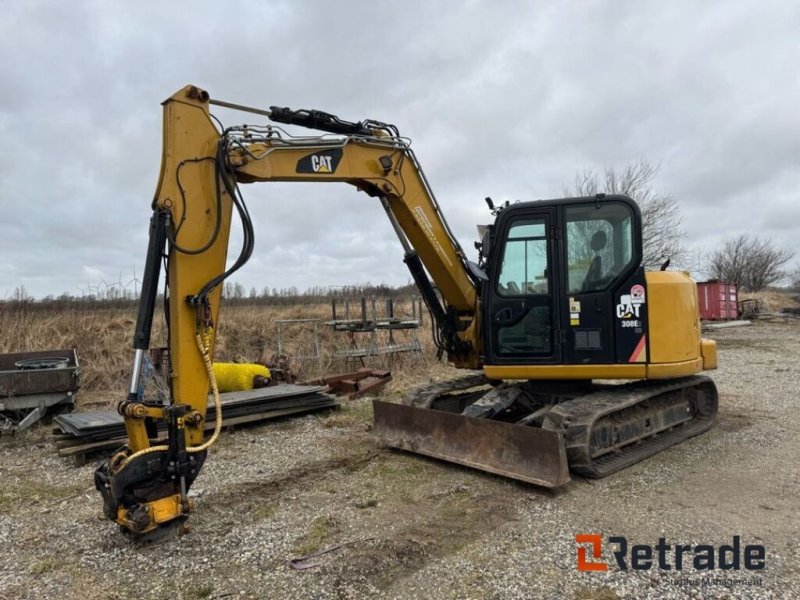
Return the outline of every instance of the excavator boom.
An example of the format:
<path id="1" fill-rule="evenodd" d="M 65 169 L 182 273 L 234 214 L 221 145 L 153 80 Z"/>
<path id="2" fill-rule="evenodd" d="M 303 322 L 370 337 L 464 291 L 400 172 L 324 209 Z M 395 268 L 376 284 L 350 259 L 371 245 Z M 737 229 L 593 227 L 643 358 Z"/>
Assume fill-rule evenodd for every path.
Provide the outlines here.
<path id="1" fill-rule="evenodd" d="M 206 91 L 188 85 L 164 102 L 163 149 L 160 176 L 152 208 L 150 240 L 134 343 L 135 355 L 128 397 L 117 408 L 124 417 L 129 442 L 96 472 L 96 485 L 103 496 L 106 515 L 134 534 L 145 534 L 186 515 L 191 509 L 187 493 L 219 431 L 220 405 L 211 363 L 223 281 L 242 266 L 253 252 L 254 229 L 238 184 L 275 181 L 345 182 L 380 201 L 405 251 L 405 261 L 436 323 L 437 343 L 457 367 L 481 368 L 477 285 L 465 255 L 452 234 L 409 143 L 394 126 L 375 121 L 347 122 L 325 112 L 272 107 L 266 111 L 211 99 Z M 137 396 L 143 357 L 148 346 L 163 257 L 167 256 L 167 321 L 171 362 L 170 381 L 171 401 L 168 405 L 150 404 Z M 271 121 L 322 130 L 323 135 L 295 136 L 275 124 L 230 127 L 220 131 L 209 114 L 211 104 L 268 116 Z M 226 270 L 229 236 L 234 210 L 243 228 L 243 245 L 233 265 Z M 209 440 L 204 439 L 208 389 L 215 397 L 217 427 Z M 154 442 L 156 420 L 168 422 L 168 441 Z"/>

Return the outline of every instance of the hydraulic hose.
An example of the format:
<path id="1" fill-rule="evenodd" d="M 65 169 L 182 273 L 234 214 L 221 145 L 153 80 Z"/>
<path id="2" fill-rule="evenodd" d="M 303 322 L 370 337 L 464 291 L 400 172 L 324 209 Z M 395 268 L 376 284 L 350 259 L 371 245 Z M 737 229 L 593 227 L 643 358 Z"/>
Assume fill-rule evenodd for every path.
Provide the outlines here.
<path id="1" fill-rule="evenodd" d="M 139 451 L 125 458 L 125 459 L 121 464 L 119 468 L 120 469 L 125 466 L 135 458 L 148 454 L 159 451 L 166 451 L 170 448 L 168 445 L 157 445 Z"/>
<path id="2" fill-rule="evenodd" d="M 215 443 L 221 431 L 222 417 L 221 401 L 218 387 L 210 355 L 209 340 L 205 333 L 198 332 L 196 335 L 197 346 L 201 353 L 205 365 L 214 399 L 215 411 L 215 427 L 212 436 L 205 442 L 199 446 L 187 447 L 187 452 L 192 453 L 200 452 L 206 450 Z"/>
<path id="3" fill-rule="evenodd" d="M 211 447 L 217 440 L 221 431 L 222 421 L 222 416 L 221 401 L 217 382 L 214 374 L 212 361 L 210 355 L 209 340 L 205 333 L 198 332 L 195 337 L 197 345 L 202 357 L 209 379 L 215 407 L 215 426 L 212 435 L 207 441 L 200 445 L 185 448 L 188 453 L 195 453 L 204 451 Z M 150 453 L 169 450 L 169 445 L 158 445 L 143 449 L 127 457 L 120 466 L 121 468 L 136 458 Z"/>

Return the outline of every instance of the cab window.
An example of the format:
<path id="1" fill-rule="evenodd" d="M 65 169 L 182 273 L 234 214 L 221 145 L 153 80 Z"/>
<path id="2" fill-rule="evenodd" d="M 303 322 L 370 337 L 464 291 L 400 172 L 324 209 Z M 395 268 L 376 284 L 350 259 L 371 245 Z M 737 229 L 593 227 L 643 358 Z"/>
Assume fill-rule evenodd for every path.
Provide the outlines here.
<path id="1" fill-rule="evenodd" d="M 631 207 L 618 201 L 599 204 L 574 205 L 566 207 L 566 238 L 568 273 L 568 294 L 593 292 L 603 290 L 610 284 L 631 264 L 633 257 L 634 234 L 632 225 L 634 216 Z"/>
<path id="2" fill-rule="evenodd" d="M 545 219 L 524 219 L 514 223 L 509 231 L 504 250 L 497 286 L 497 293 L 503 297 L 537 294 L 549 294 L 547 275 L 547 245 Z"/>

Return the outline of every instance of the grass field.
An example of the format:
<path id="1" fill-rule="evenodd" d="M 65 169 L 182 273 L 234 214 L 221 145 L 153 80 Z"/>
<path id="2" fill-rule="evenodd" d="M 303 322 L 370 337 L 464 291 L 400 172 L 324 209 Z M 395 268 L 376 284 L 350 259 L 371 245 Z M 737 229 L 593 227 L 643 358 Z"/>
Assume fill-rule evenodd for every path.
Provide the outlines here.
<path id="1" fill-rule="evenodd" d="M 81 392 L 78 396 L 78 403 L 90 399 L 94 404 L 106 398 L 111 404 L 127 389 L 133 353 L 132 342 L 136 319 L 136 307 L 117 307 L 76 305 L 49 309 L 35 304 L 19 303 L 0 305 L 0 353 L 76 348 L 81 366 Z M 293 361 L 293 367 L 301 378 L 317 377 L 327 373 L 347 370 L 351 365 L 334 356 L 337 350 L 349 347 L 350 341 L 347 333 L 334 331 L 323 323 L 331 319 L 331 306 L 325 303 L 288 306 L 222 305 L 219 319 L 215 357 L 216 361 L 248 362 L 265 360 L 278 349 L 278 321 L 290 319 L 317 319 L 320 360 Z M 411 332 L 395 332 L 395 341 L 407 341 L 409 335 L 416 335 L 424 348 L 424 360 L 418 355 L 397 355 L 383 363 L 374 358 L 367 362 L 367 366 L 385 366 L 393 369 L 397 378 L 391 389 L 399 389 L 410 383 L 426 379 L 448 369 L 436 360 L 427 313 L 423 327 Z M 283 324 L 283 350 L 291 356 L 305 356 L 314 353 L 314 323 Z M 154 319 L 152 347 L 166 346 L 166 330 L 162 313 Z M 395 316 L 411 315 L 410 302 L 395 304 Z M 356 340 L 360 347 L 369 343 L 368 334 L 360 334 Z M 386 343 L 388 333 L 379 331 L 377 343 Z M 378 317 L 383 303 L 377 300 Z M 350 316 L 360 315 L 360 306 Z"/>

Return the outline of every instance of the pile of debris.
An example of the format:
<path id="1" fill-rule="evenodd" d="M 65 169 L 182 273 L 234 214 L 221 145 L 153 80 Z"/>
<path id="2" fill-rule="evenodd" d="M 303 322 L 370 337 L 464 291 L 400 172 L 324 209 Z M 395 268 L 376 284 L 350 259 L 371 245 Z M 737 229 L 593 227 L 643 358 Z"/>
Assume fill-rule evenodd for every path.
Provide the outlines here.
<path id="1" fill-rule="evenodd" d="M 220 394 L 222 408 L 223 428 L 340 406 L 346 398 L 352 399 L 382 387 L 391 380 L 391 372 L 364 369 L 356 372 L 330 376 L 314 381 L 301 384 L 281 384 L 247 390 L 228 392 Z M 61 415 L 54 418 L 55 426 L 54 437 L 59 457 L 73 457 L 78 465 L 84 464 L 88 454 L 100 451 L 114 451 L 126 442 L 126 432 L 123 417 L 115 411 L 93 411 Z M 209 399 L 206 424 L 206 431 L 215 428 L 213 399 Z M 158 434 L 166 434 L 164 424 Z"/>
<path id="2" fill-rule="evenodd" d="M 223 426 L 228 427 L 337 406 L 342 403 L 341 399 L 327 392 L 326 386 L 309 386 L 284 384 L 270 387 L 221 394 Z M 77 463 L 85 462 L 86 453 L 102 450 L 114 450 L 126 442 L 124 418 L 115 411 L 91 411 L 55 416 L 54 421 L 58 428 L 54 434 L 58 453 L 62 457 L 75 457 Z M 209 401 L 206 429 L 214 429 L 214 410 L 213 401 Z M 165 427 L 158 432 L 165 433 Z"/>

